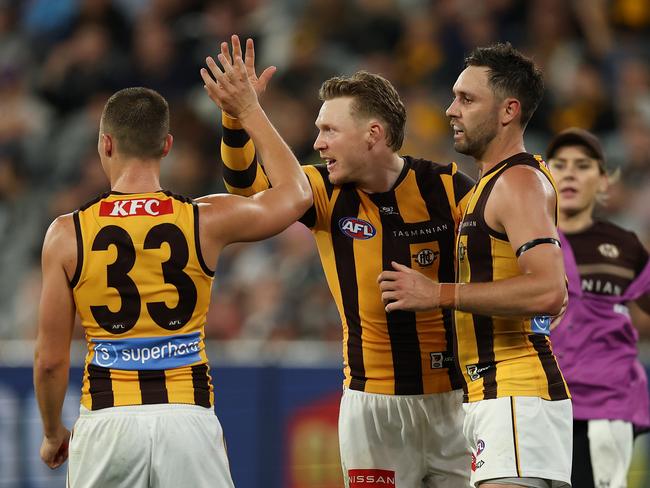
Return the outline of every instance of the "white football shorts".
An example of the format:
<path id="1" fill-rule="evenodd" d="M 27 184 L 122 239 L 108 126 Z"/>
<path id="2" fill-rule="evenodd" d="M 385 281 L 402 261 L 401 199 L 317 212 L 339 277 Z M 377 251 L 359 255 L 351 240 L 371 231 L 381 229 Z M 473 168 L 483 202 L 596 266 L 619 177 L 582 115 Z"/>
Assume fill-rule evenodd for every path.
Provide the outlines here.
<path id="1" fill-rule="evenodd" d="M 388 395 L 369 393 L 346 389 L 342 397 L 339 418 L 339 439 L 345 488 L 385 487 L 434 488 L 468 488 L 471 455 L 462 431 L 464 414 L 462 406 L 462 392 L 458 390 L 444 393 L 421 395 Z"/>
<path id="2" fill-rule="evenodd" d="M 463 404 L 466 414 L 464 431 L 472 452 L 472 465 L 471 478 L 472 486 L 478 487 L 482 481 L 503 479 L 507 483 L 512 483 L 517 478 L 537 478 L 545 482 L 539 485 L 553 488 L 570 487 L 572 452 L 572 408 L 570 400 L 549 401 L 536 397 L 503 397 Z M 537 480 L 523 486 L 537 486 Z"/>
<path id="3" fill-rule="evenodd" d="M 68 487 L 81 488 L 109 487 L 114 488 L 158 488 L 199 487 L 209 486 L 228 488 L 233 488 L 221 425 L 212 409 L 194 405 L 176 404 L 158 404 L 154 405 L 122 406 L 90 411 L 82 406 L 79 418 L 75 424 L 69 448 Z"/>

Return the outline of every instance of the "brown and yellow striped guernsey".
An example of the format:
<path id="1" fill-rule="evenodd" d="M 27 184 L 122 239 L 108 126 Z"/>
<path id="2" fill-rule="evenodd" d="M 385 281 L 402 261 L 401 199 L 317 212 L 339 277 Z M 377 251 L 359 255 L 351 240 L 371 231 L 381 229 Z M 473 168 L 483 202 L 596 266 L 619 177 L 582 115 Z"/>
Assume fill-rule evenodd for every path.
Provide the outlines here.
<path id="1" fill-rule="evenodd" d="M 213 275 L 201 256 L 198 237 L 198 207 L 189 199 L 162 192 L 132 194 L 108 193 L 82 207 L 73 214 L 77 240 L 78 259 L 76 271 L 71 284 L 76 305 L 88 344 L 82 388 L 81 404 L 91 410 L 115 406 L 166 403 L 185 403 L 210 407 L 213 403 L 213 391 L 204 344 L 204 328 Z"/>
<path id="2" fill-rule="evenodd" d="M 349 184 L 334 186 L 329 181 L 325 165 L 304 166 L 313 191 L 314 204 L 301 220 L 314 234 L 327 281 L 343 323 L 344 385 L 355 390 L 375 393 L 408 395 L 443 392 L 460 387 L 460 379 L 454 367 L 452 353 L 452 316 L 449 310 L 418 313 L 400 311 L 386 314 L 377 281 L 380 272 L 391 268 L 391 261 L 407 264 L 435 280 L 454 281 L 454 240 L 461 214 L 474 182 L 457 170 L 455 164 L 444 166 L 424 160 L 405 157 L 404 168 L 393 188 L 385 193 L 368 194 Z M 247 195 L 268 187 L 268 182 L 256 159 L 252 143 L 236 121 L 225 118 L 222 154 L 226 168 L 224 177 L 231 192 Z"/>
<path id="3" fill-rule="evenodd" d="M 487 316 L 455 311 L 456 353 L 462 375 L 466 403 L 505 396 L 535 396 L 550 400 L 560 400 L 569 398 L 569 392 L 551 348 L 548 325 L 551 320 L 547 317 L 534 317 L 525 319 Z M 555 188 L 555 183 L 541 158 L 525 153 L 520 153 L 500 163 L 484 174 L 478 182 L 466 208 L 457 240 L 458 283 L 484 283 L 510 278 L 520 274 L 517 258 L 506 235 L 489 228 L 484 219 L 484 210 L 491 191 L 499 176 L 509 168 L 519 165 L 530 166 L 542 172 Z"/>

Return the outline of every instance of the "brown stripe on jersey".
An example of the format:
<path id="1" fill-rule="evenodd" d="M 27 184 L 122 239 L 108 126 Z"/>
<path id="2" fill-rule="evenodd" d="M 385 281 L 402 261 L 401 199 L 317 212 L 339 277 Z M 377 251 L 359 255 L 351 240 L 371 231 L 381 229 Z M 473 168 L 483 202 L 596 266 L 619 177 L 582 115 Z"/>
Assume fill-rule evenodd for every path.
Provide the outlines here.
<path id="1" fill-rule="evenodd" d="M 484 383 L 484 399 L 497 398 L 496 372 L 494 346 L 494 326 L 492 317 L 473 314 L 472 318 L 474 326 L 478 356 L 478 368 L 487 368 L 482 375 Z M 491 243 L 489 234 L 479 227 L 471 228 L 468 232 L 466 260 L 468 258 L 471 277 L 471 282 L 493 282 L 493 262 L 491 254 Z M 474 214 L 478 220 L 479 216 L 475 210 Z"/>
<path id="2" fill-rule="evenodd" d="M 550 347 L 550 343 L 547 336 L 540 334 L 530 334 L 528 338 L 537 353 L 547 378 L 549 394 L 551 400 L 563 400 L 569 398 L 568 391 L 558 365 Z"/>
<path id="3" fill-rule="evenodd" d="M 328 198 L 331 199 L 335 186 L 330 182 L 329 177 L 329 173 L 327 169 L 326 165 L 322 164 L 314 165 L 314 166 L 318 171 L 323 179 L 324 185 Z"/>
<path id="4" fill-rule="evenodd" d="M 194 391 L 194 401 L 197 406 L 210 407 L 210 386 L 208 372 L 208 365 L 205 364 L 192 366 L 192 380 Z"/>
<path id="5" fill-rule="evenodd" d="M 228 146 L 232 148 L 243 148 L 250 139 L 249 135 L 247 133 L 244 129 L 231 129 L 226 126 L 222 127 L 223 132 L 223 136 L 222 141 Z"/>
<path id="6" fill-rule="evenodd" d="M 325 165 L 314 165 L 313 167 L 317 170 L 319 175 L 317 178 L 321 178 L 329 200 L 331 198 L 333 193 L 334 187 L 330 182 L 328 177 L 328 173 Z M 316 206 L 314 202 L 312 205 L 299 220 L 302 223 L 309 228 L 313 228 L 316 224 L 317 220 Z M 305 171 L 313 191 L 314 186 L 321 187 L 320 182 L 312 182 L 310 178 L 314 177 L 311 172 Z"/>
<path id="7" fill-rule="evenodd" d="M 455 247 L 455 224 L 453 220 L 452 213 L 442 180 L 434 175 L 430 165 L 424 166 L 413 164 L 416 172 L 416 182 L 421 196 L 425 202 L 429 216 L 444 216 L 444 221 L 450 223 L 446 234 L 441 234 L 438 242 L 440 254 L 439 259 L 438 280 L 442 283 L 455 283 L 455 269 L 454 265 Z M 442 315 L 447 351 L 454 354 L 453 313 L 452 309 L 442 309 Z M 452 389 L 462 388 L 462 375 L 457 367 L 450 367 L 448 371 Z M 426 172 L 423 168 L 427 168 Z"/>
<path id="8" fill-rule="evenodd" d="M 74 288 L 77 284 L 81 273 L 84 255 L 83 250 L 83 241 L 81 232 L 81 228 L 79 214 L 78 210 L 73 213 L 73 219 L 75 230 L 77 249 L 77 259 L 75 271 L 73 276 L 70 281 L 71 288 Z"/>
<path id="9" fill-rule="evenodd" d="M 422 379 L 422 364 L 420 347 L 416 324 L 416 313 L 407 311 L 397 310 L 386 314 L 386 324 L 390 340 L 395 382 L 394 393 L 398 395 L 408 395 L 423 394 L 424 390 Z M 411 263 L 410 246 L 408 239 L 394 239 L 389 231 L 383 231 L 382 236 L 382 270 L 392 270 L 391 260 L 405 265 Z M 369 195 L 371 200 L 378 208 L 385 207 L 399 208 L 394 192 Z M 382 229 L 390 229 L 391 225 L 386 222 L 389 217 L 380 212 L 380 217 Z M 392 226 L 396 224 L 403 228 L 404 221 L 397 216 L 393 216 Z"/>
<path id="10" fill-rule="evenodd" d="M 114 405 L 114 396 L 112 388 L 112 382 L 110 374 L 110 369 L 94 365 L 95 364 L 89 364 L 87 368 L 88 372 L 89 392 L 91 396 L 91 410 L 96 410 L 115 406 Z"/>
<path id="11" fill-rule="evenodd" d="M 195 247 L 198 260 L 201 267 L 204 272 L 207 276 L 214 277 L 214 271 L 209 268 L 205 262 L 203 256 L 201 249 L 200 238 L 199 215 L 199 208 L 197 202 L 192 202 L 193 208 L 194 221 L 193 225 L 194 227 L 194 231 Z"/>
<path id="12" fill-rule="evenodd" d="M 470 192 L 472 188 L 475 184 L 474 180 L 465 174 L 459 171 L 454 173 L 452 178 L 455 203 L 458 206 L 465 196 Z"/>
<path id="13" fill-rule="evenodd" d="M 345 236 L 339 226 L 339 221 L 346 217 L 357 217 L 360 205 L 360 199 L 353 186 L 348 184 L 342 186 L 341 191 L 333 207 L 330 225 L 336 270 L 341 291 L 341 297 L 348 330 L 348 339 L 347 344 L 348 358 L 347 358 L 351 376 L 350 389 L 364 391 L 366 381 L 362 341 L 362 330 L 360 320 L 357 276 L 354 255 L 354 239 Z"/>
<path id="14" fill-rule="evenodd" d="M 222 165 L 222 169 L 223 177 L 227 184 L 236 188 L 248 188 L 252 186 L 257 176 L 258 165 L 256 152 L 254 153 L 252 162 L 246 169 L 240 170 L 235 170 L 230 168 L 225 164 Z"/>
<path id="15" fill-rule="evenodd" d="M 168 396 L 166 386 L 165 370 L 142 370 L 138 372 L 138 376 L 142 398 L 142 404 L 153 404 L 168 403 Z"/>

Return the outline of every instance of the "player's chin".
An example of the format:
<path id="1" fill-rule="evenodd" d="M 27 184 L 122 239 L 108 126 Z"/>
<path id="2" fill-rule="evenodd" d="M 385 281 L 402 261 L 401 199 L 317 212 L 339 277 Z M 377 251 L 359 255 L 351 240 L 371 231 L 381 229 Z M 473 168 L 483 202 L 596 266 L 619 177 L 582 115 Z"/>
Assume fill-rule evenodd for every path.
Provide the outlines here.
<path id="1" fill-rule="evenodd" d="M 328 174 L 328 178 L 330 183 L 334 185 L 341 185 L 349 182 L 349 180 L 343 175 L 337 172 L 333 172 Z"/>

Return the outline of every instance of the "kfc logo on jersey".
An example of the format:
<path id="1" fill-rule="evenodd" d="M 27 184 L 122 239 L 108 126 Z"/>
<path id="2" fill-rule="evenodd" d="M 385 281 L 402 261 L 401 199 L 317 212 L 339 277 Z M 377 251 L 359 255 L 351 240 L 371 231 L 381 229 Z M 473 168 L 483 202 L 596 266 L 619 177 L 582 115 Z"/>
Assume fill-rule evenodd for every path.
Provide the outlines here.
<path id="1" fill-rule="evenodd" d="M 100 216 L 107 217 L 151 216 L 156 216 L 173 213 L 173 205 L 171 199 L 161 200 L 152 198 L 146 199 L 135 199 L 108 201 L 102 201 L 100 207 Z"/>
<path id="2" fill-rule="evenodd" d="M 352 217 L 346 217 L 339 220 L 339 225 L 340 229 L 345 235 L 354 239 L 363 240 L 370 239 L 376 235 L 376 230 L 372 224 L 364 220 Z"/>
<path id="3" fill-rule="evenodd" d="M 388 487 L 395 487 L 395 471 L 376 469 L 350 469 L 348 472 L 349 488 Z"/>

